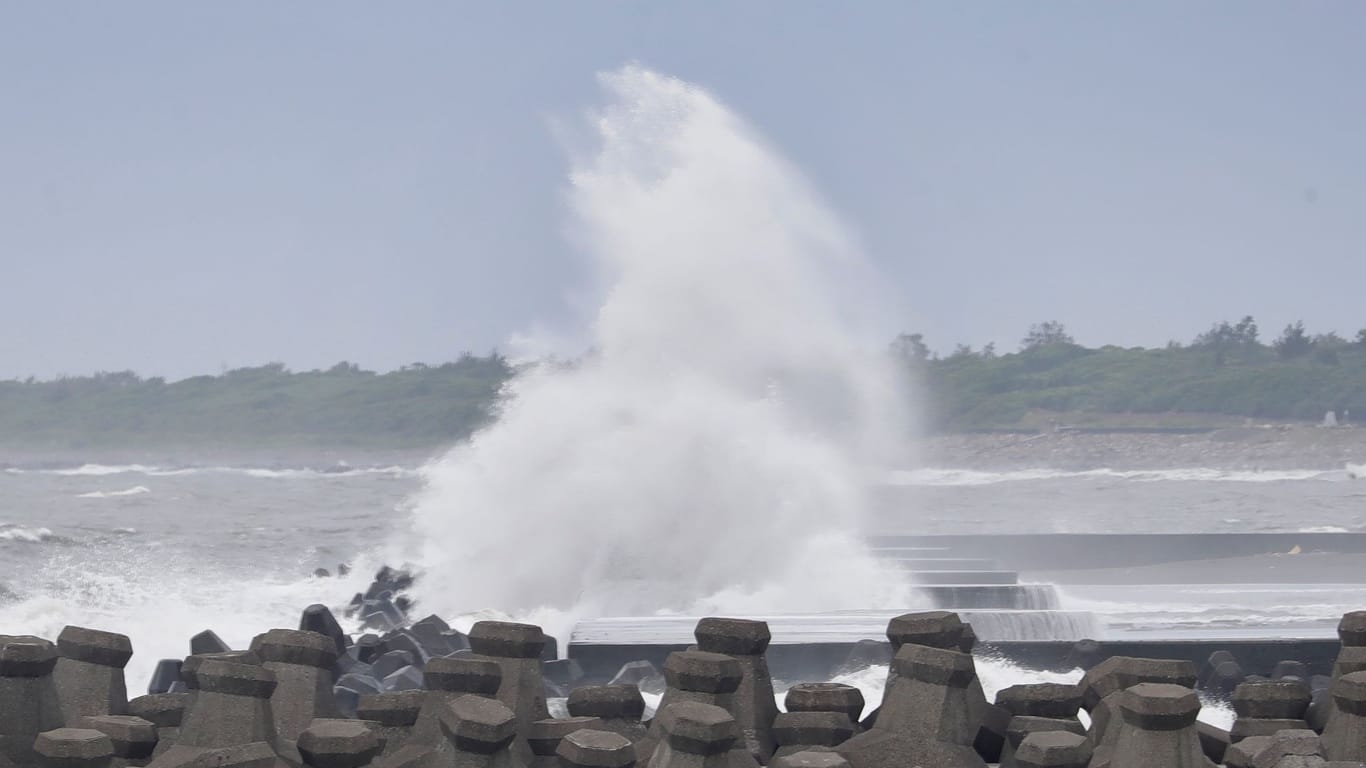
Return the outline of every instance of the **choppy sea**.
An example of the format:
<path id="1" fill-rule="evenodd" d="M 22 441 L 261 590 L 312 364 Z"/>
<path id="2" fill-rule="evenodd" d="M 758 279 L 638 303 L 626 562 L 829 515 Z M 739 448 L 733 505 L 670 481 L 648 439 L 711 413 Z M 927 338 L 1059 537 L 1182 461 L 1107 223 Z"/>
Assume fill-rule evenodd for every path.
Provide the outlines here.
<path id="1" fill-rule="evenodd" d="M 312 572 L 364 557 L 406 523 L 405 501 L 423 484 L 423 468 L 352 459 L 348 467 L 155 466 L 86 464 L 26 466 L 18 462 L 0 471 L 0 633 L 32 633 L 53 637 L 67 623 L 129 633 L 137 651 L 128 673 L 135 689 L 160 657 L 185 655 L 188 636 L 208 627 L 239 648 L 268 627 L 294 625 L 300 609 L 311 602 L 343 605 L 370 574 L 318 577 Z M 1366 483 L 1340 467 L 1254 472 L 1188 467 L 1145 471 L 1063 471 L 1041 468 L 996 472 L 959 468 L 920 469 L 893 473 L 886 487 L 893 500 L 880 513 L 891 522 L 912 518 L 923 533 L 1056 532 L 1366 531 Z M 1256 630 L 1271 605 L 1314 631 L 1323 631 L 1344 609 L 1366 605 L 1366 592 L 1360 585 L 1332 585 L 1266 599 L 1232 587 L 1194 598 L 1180 589 L 1098 588 L 1062 596 L 1066 608 L 1098 611 L 1118 626 L 1219 624 Z"/>

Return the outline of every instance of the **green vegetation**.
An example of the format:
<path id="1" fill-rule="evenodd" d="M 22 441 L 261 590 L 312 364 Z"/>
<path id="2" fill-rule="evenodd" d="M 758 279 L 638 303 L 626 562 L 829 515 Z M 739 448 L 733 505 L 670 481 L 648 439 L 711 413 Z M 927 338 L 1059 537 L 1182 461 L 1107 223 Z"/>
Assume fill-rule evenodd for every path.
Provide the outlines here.
<path id="1" fill-rule="evenodd" d="M 1318 421 L 1327 410 L 1350 411 L 1366 422 L 1366 330 L 1350 341 L 1333 334 L 1310 335 L 1301 324 L 1290 325 L 1270 345 L 1262 342 L 1252 317 L 1218 324 L 1186 345 L 1174 343 L 1158 349 L 1081 346 L 1055 321 L 1034 326 L 1016 353 L 998 354 L 991 345 L 979 351 L 962 346 L 947 356 L 934 355 L 919 334 L 900 335 L 891 346 L 894 356 L 914 376 L 930 428 L 945 431 L 1038 427 L 1055 418 L 1070 424 L 1122 426 L 1220 424 L 1237 418 Z M 418 364 L 380 375 L 343 362 L 325 371 L 290 372 L 280 363 L 172 382 L 123 372 L 45 381 L 0 381 L 0 445 L 69 448 L 163 446 L 346 446 L 384 448 L 426 448 L 464 438 L 492 418 L 499 390 L 514 371 L 505 359 L 495 354 L 431 366 Z"/>
<path id="2" fill-rule="evenodd" d="M 437 366 L 415 365 L 385 374 L 364 371 L 354 364 L 340 363 L 329 370 L 291 373 L 281 363 L 233 370 L 219 376 L 201 376 L 170 383 L 158 378 L 142 379 L 130 371 L 42 382 L 0 382 L 0 442 L 12 445 L 75 448 L 101 446 L 218 445 L 236 446 L 345 445 L 376 447 L 424 447 L 464 437 L 489 420 L 498 390 L 512 372 L 505 359 L 495 354 L 487 357 L 463 356 L 458 361 Z"/>
<path id="3" fill-rule="evenodd" d="M 1016 353 L 998 355 L 991 347 L 978 351 L 963 347 L 942 358 L 930 354 L 920 335 L 902 335 L 892 344 L 893 353 L 921 379 L 928 401 L 927 415 L 933 428 L 948 430 L 1005 428 L 1029 423 L 1040 412 L 1067 413 L 1071 417 L 1114 424 L 1147 424 L 1157 414 L 1198 414 L 1247 417 L 1269 420 L 1320 420 L 1327 410 L 1354 412 L 1366 420 L 1366 330 L 1351 342 L 1331 333 L 1311 337 L 1300 323 L 1289 326 L 1271 345 L 1261 343 L 1255 321 L 1249 316 L 1236 323 L 1220 322 L 1185 346 L 1174 342 L 1160 349 L 1079 346 L 1057 322 L 1035 326 Z"/>

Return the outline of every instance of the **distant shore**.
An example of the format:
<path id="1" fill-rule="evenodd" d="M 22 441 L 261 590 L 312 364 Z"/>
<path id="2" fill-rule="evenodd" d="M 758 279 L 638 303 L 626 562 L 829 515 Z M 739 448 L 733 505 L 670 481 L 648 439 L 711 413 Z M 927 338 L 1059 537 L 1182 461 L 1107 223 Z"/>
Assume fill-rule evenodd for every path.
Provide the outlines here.
<path id="1" fill-rule="evenodd" d="M 1238 427 L 1221 427 L 1194 433 L 1099 433 L 1072 431 L 1042 431 L 1035 433 L 973 433 L 932 436 L 917 442 L 919 462 L 928 466 L 992 469 L 1013 469 L 1043 467 L 1063 469 L 1151 469 L 1185 467 L 1204 467 L 1234 470 L 1342 469 L 1348 464 L 1366 464 L 1366 427 L 1326 428 L 1280 424 Z"/>

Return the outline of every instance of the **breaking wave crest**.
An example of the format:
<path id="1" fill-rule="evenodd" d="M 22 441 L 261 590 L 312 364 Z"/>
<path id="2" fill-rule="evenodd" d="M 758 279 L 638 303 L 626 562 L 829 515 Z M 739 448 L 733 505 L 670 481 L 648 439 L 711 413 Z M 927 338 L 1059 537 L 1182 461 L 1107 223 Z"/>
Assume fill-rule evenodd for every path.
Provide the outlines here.
<path id="1" fill-rule="evenodd" d="M 412 503 L 415 545 L 420 603 L 448 616 L 492 606 L 553 625 L 556 611 L 565 616 L 847 608 L 894 605 L 904 596 L 899 578 L 867 554 L 861 539 L 862 514 L 868 508 L 866 466 L 897 466 L 888 449 L 905 434 L 903 399 L 880 340 L 863 339 L 836 292 L 866 268 L 843 228 L 796 171 L 767 147 L 739 117 L 694 85 L 634 66 L 601 77 L 610 103 L 590 119 L 598 149 L 575 162 L 570 200 L 605 296 L 590 328 L 592 354 L 571 366 L 539 366 L 523 372 L 509 384 L 497 423 L 424 469 L 425 486 Z"/>

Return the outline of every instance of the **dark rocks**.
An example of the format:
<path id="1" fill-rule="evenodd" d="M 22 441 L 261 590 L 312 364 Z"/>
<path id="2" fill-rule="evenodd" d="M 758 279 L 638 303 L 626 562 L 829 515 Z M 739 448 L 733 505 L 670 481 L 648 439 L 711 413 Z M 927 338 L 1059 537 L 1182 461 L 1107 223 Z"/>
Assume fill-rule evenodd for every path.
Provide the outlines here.
<path id="1" fill-rule="evenodd" d="M 370 674 L 379 680 L 405 667 L 412 666 L 418 662 L 410 651 L 389 651 L 378 658 L 371 667 Z"/>
<path id="2" fill-rule="evenodd" d="M 889 665 L 894 654 L 891 644 L 874 640 L 864 639 L 856 642 L 844 660 L 836 669 L 836 676 L 851 674 L 872 667 Z"/>
<path id="3" fill-rule="evenodd" d="M 195 635 L 190 640 L 190 655 L 201 655 L 223 653 L 232 651 L 213 630 L 207 629 Z"/>
<path id="4" fill-rule="evenodd" d="M 163 659 L 158 662 L 149 683 L 148 694 L 160 694 L 170 692 L 173 685 L 181 681 L 181 675 L 182 659 Z"/>
<path id="5" fill-rule="evenodd" d="M 298 629 L 324 635 L 332 640 L 337 655 L 345 654 L 347 647 L 347 637 L 329 608 L 320 604 L 314 604 L 305 608 L 302 613 Z"/>
<path id="6" fill-rule="evenodd" d="M 651 663 L 647 661 L 635 661 L 624 664 L 609 681 L 609 685 L 635 685 L 641 692 L 662 693 L 666 686 L 666 682 L 660 671 Z"/>

